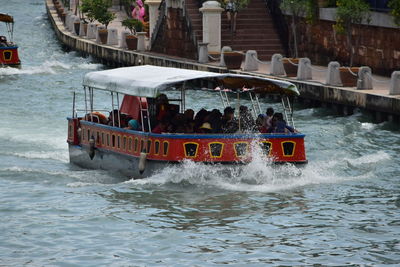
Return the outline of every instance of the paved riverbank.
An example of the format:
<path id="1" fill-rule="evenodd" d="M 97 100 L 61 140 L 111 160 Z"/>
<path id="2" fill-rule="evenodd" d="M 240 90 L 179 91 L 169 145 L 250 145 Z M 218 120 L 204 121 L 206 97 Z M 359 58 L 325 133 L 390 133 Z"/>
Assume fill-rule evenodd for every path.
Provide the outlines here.
<path id="1" fill-rule="evenodd" d="M 295 83 L 299 88 L 302 98 L 309 99 L 315 101 L 334 104 L 349 110 L 356 107 L 372 111 L 378 114 L 378 119 L 383 118 L 385 114 L 400 116 L 400 96 L 393 96 L 389 95 L 389 79 L 382 77 L 373 76 L 377 79 L 383 81 L 378 83 L 374 84 L 374 90 L 356 90 L 355 88 L 328 86 L 324 84 L 325 80 L 321 66 L 319 70 L 313 70 L 313 80 L 309 81 L 301 81 L 284 77 L 279 77 L 268 75 L 269 71 L 269 64 L 260 64 L 260 70 L 253 72 L 248 72 L 237 70 L 228 70 L 222 67 L 219 67 L 217 62 L 206 64 L 201 64 L 189 59 L 180 58 L 149 52 L 135 52 L 114 46 L 97 44 L 94 39 L 88 39 L 80 37 L 67 30 L 57 15 L 52 0 L 46 0 L 47 12 L 58 39 L 66 46 L 74 50 L 91 55 L 106 64 L 112 66 L 127 66 L 148 64 L 152 65 L 173 67 L 218 72 L 227 72 L 247 74 L 285 80 Z M 121 30 L 120 21 L 117 20 L 112 26 Z"/>

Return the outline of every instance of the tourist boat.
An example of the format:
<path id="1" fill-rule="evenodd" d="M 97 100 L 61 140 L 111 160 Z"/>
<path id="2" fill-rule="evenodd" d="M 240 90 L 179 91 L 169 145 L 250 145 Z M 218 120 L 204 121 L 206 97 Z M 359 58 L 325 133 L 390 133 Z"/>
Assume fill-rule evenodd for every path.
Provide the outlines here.
<path id="1" fill-rule="evenodd" d="M 222 164 L 246 164 L 251 162 L 256 152 L 266 164 L 277 163 L 287 163 L 302 164 L 307 163 L 304 144 L 305 135 L 297 132 L 289 134 L 281 134 L 253 132 L 238 132 L 230 134 L 170 133 L 152 133 L 147 129 L 153 129 L 152 120 L 156 107 L 155 100 L 159 94 L 172 94 L 178 98 L 169 100 L 180 104 L 170 106 L 183 112 L 186 107 L 186 91 L 198 89 L 200 93 L 211 92 L 221 99 L 221 107 L 227 107 L 233 99 L 238 102 L 245 97 L 250 100 L 256 113 L 261 113 L 257 95 L 273 94 L 281 96 L 286 119 L 293 126 L 293 113 L 290 100 L 299 93 L 295 85 L 288 82 L 252 76 L 225 73 L 223 74 L 200 71 L 144 65 L 91 72 L 86 74 L 83 81 L 84 97 L 84 108 L 77 109 L 74 92 L 72 117 L 68 118 L 68 138 L 70 162 L 84 168 L 101 169 L 119 172 L 131 178 L 140 178 L 147 177 L 170 164 L 178 164 L 186 160 L 203 163 Z M 115 111 L 110 113 L 112 123 L 107 123 L 108 112 L 104 115 L 104 105 L 100 108 L 95 108 L 95 100 L 102 91 L 107 91 L 111 101 L 110 109 Z M 139 122 L 143 131 L 139 131 L 123 128 L 121 118 L 127 115 Z"/>
<path id="2" fill-rule="evenodd" d="M 17 67 L 20 66 L 20 60 L 18 54 L 18 46 L 14 43 L 13 42 L 13 37 L 14 21 L 13 17 L 7 14 L 4 14 L 0 13 L 0 22 L 4 22 L 6 26 L 6 30 L 8 33 L 8 38 L 4 35 L 2 35 L 0 30 L 0 67 L 9 66 L 13 67 Z"/>

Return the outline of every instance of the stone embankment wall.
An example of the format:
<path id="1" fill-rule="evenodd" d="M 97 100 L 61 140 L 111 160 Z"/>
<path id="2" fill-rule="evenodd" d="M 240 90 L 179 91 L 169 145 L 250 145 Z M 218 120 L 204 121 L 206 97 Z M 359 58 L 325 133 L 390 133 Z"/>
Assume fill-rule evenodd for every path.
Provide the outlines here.
<path id="1" fill-rule="evenodd" d="M 367 66 L 371 67 L 373 73 L 386 75 L 390 75 L 392 72 L 400 69 L 400 28 L 389 28 L 366 25 L 358 25 L 353 32 L 353 44 L 359 43 L 358 48 L 354 48 L 354 66 Z M 326 65 L 331 61 L 339 61 L 344 65 L 348 64 L 350 56 L 345 35 L 335 33 L 333 29 L 334 21 L 320 20 L 313 25 L 302 23 L 298 26 L 300 40 L 299 41 L 299 53 L 301 57 L 308 57 L 314 64 L 321 65 Z"/>

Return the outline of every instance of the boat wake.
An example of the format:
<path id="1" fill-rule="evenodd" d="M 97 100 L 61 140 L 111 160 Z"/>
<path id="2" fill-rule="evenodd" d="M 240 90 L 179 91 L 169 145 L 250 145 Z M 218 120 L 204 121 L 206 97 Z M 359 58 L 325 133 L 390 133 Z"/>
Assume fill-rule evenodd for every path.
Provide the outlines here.
<path id="1" fill-rule="evenodd" d="M 27 75 L 46 74 L 56 74 L 68 70 L 82 69 L 83 70 L 95 70 L 99 69 L 104 65 L 100 64 L 83 62 L 78 62 L 64 63 L 60 61 L 56 60 L 49 60 L 44 62 L 38 66 L 22 66 L 22 68 L 14 68 L 10 67 L 0 68 L 0 77 L 5 76 Z"/>
<path id="2" fill-rule="evenodd" d="M 171 184 L 174 185 L 186 185 L 203 187 L 211 189 L 215 188 L 224 190 L 237 191 L 274 192 L 288 190 L 310 185 L 337 183 L 360 179 L 369 179 L 373 174 L 371 170 L 352 175 L 341 174 L 342 172 L 338 168 L 347 169 L 348 159 L 342 159 L 335 161 L 330 160 L 326 161 L 314 161 L 305 166 L 300 167 L 289 164 L 281 165 L 276 165 L 271 162 L 266 163 L 260 159 L 256 159 L 247 165 L 230 166 L 222 165 L 209 165 L 201 163 L 196 163 L 192 161 L 186 161 L 179 165 L 175 165 L 167 167 L 158 173 L 146 179 L 138 180 L 130 180 L 124 183 L 137 186 L 159 186 Z M 364 163 L 370 164 L 386 160 L 391 157 L 382 151 L 377 156 L 373 155 L 361 157 L 353 160 L 354 165 Z"/>

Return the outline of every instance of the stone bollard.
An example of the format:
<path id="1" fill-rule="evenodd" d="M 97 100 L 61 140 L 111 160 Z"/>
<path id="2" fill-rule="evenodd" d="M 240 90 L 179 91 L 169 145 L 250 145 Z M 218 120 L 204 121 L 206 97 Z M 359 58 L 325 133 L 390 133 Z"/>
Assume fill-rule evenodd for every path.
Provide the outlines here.
<path id="1" fill-rule="evenodd" d="M 100 38 L 99 34 L 99 30 L 106 29 L 105 26 L 101 25 L 97 25 L 96 30 L 96 43 L 101 44 L 102 44 Z"/>
<path id="2" fill-rule="evenodd" d="M 390 85 L 389 95 L 399 95 L 400 93 L 400 71 L 394 71 L 391 76 L 391 80 Z"/>
<path id="3" fill-rule="evenodd" d="M 227 46 L 225 46 L 221 49 L 221 53 L 219 66 L 222 67 L 226 67 L 225 60 L 224 62 L 224 57 L 223 53 L 226 52 L 232 52 L 232 51 L 231 47 Z"/>
<path id="4" fill-rule="evenodd" d="M 114 28 L 110 28 L 109 30 L 108 28 L 107 45 L 118 45 L 118 30 Z"/>
<path id="5" fill-rule="evenodd" d="M 373 89 L 372 80 L 371 76 L 372 74 L 371 68 L 366 66 L 361 66 L 363 67 L 360 67 L 358 74 L 357 89 L 362 90 Z"/>
<path id="6" fill-rule="evenodd" d="M 335 61 L 336 62 L 331 62 L 328 64 L 328 68 L 326 82 L 327 85 L 336 86 L 342 86 L 339 69 L 340 65 L 339 63 Z"/>
<path id="7" fill-rule="evenodd" d="M 198 62 L 201 63 L 207 63 L 209 62 L 208 55 L 208 47 L 207 49 L 208 43 L 199 42 L 198 45 Z"/>
<path id="8" fill-rule="evenodd" d="M 202 14 L 202 30 L 203 28 L 202 41 L 205 43 L 209 43 L 208 48 L 210 52 L 219 52 L 221 48 L 221 14 L 224 10 L 218 1 L 204 1 L 202 6 L 199 10 Z"/>
<path id="9" fill-rule="evenodd" d="M 88 24 L 83 22 L 84 21 L 81 21 L 79 31 L 79 36 L 82 36 L 80 37 L 86 36 L 86 32 L 88 27 Z"/>
<path id="10" fill-rule="evenodd" d="M 87 35 L 86 35 L 88 39 L 92 39 L 96 38 L 96 29 L 97 25 L 94 23 L 89 23 L 87 33 Z"/>
<path id="11" fill-rule="evenodd" d="M 272 56 L 271 63 L 271 73 L 269 74 L 276 76 L 281 76 L 285 75 L 285 72 L 282 60 L 283 58 L 284 57 L 280 54 L 275 54 Z"/>
<path id="12" fill-rule="evenodd" d="M 259 68 L 259 64 L 257 60 L 258 56 L 257 57 L 257 52 L 254 50 L 248 50 L 246 53 L 244 65 L 243 70 L 246 71 L 257 71 Z"/>
<path id="13" fill-rule="evenodd" d="M 298 67 L 297 76 L 297 80 L 312 80 L 312 73 L 311 66 L 311 62 L 309 58 L 300 58 Z"/>
<path id="14" fill-rule="evenodd" d="M 123 49 L 127 49 L 126 36 L 129 34 L 131 34 L 129 30 L 123 30 L 120 32 L 119 47 Z"/>
<path id="15" fill-rule="evenodd" d="M 137 39 L 138 37 L 137 46 L 137 51 L 144 51 L 146 50 L 145 43 L 145 38 L 146 32 L 137 32 Z"/>

